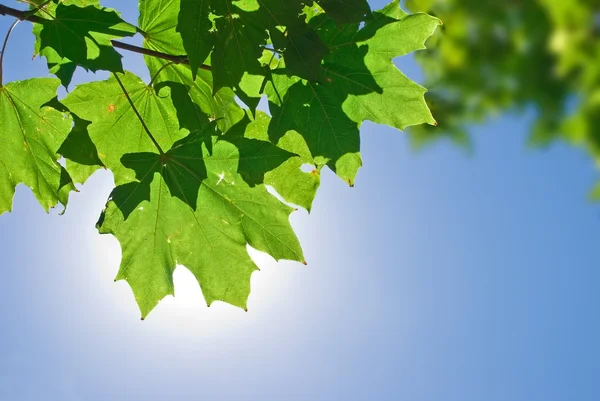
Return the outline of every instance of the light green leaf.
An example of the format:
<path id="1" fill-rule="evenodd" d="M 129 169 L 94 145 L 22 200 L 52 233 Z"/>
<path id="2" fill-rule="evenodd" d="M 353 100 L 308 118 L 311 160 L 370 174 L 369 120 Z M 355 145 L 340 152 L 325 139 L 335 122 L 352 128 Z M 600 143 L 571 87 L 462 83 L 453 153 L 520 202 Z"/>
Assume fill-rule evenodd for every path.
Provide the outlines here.
<path id="1" fill-rule="evenodd" d="M 139 28 L 144 32 L 144 47 L 169 54 L 176 55 L 185 55 L 185 50 L 181 36 L 176 30 L 178 21 L 178 15 L 180 8 L 180 0 L 165 0 L 161 1 L 151 0 L 139 0 L 139 9 L 140 13 L 138 21 Z"/>
<path id="2" fill-rule="evenodd" d="M 67 204 L 69 192 L 75 188 L 66 170 L 58 162 L 59 156 L 56 152 L 69 133 L 72 123 L 71 117 L 45 105 L 54 98 L 60 82 L 56 79 L 44 78 L 37 78 L 24 81 L 13 82 L 0 87 L 0 130 L 3 139 L 0 148 L 0 214 L 12 210 L 12 201 L 17 183 L 23 183 L 29 187 L 42 206 L 47 211 L 58 203 Z"/>

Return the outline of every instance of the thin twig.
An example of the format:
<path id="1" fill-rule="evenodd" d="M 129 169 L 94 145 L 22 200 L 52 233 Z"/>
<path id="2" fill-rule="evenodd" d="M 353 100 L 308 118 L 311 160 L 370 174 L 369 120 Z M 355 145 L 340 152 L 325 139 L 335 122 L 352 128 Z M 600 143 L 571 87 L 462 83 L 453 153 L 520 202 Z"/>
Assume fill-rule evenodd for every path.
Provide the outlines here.
<path id="1" fill-rule="evenodd" d="M 150 131 L 146 124 L 129 95 L 122 82 L 116 73 L 113 74 L 121 88 L 127 99 L 148 136 L 154 144 L 162 157 L 165 153 L 164 152 Z"/>
<path id="2" fill-rule="evenodd" d="M 10 27 L 5 37 L 2 48 L 0 51 L 0 87 L 2 87 L 3 83 L 3 63 L 5 51 L 11 34 L 14 29 L 20 21 L 19 19 L 16 19 Z"/>

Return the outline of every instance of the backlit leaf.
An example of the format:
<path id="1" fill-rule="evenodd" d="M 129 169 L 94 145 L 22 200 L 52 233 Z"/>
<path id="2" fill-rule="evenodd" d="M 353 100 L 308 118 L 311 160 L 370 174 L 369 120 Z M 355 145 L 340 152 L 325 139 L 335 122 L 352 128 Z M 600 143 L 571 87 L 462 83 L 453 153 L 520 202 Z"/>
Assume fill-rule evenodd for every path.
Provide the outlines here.
<path id="1" fill-rule="evenodd" d="M 58 162 L 59 157 L 57 151 L 69 133 L 72 123 L 71 117 L 45 105 L 56 96 L 56 91 L 60 83 L 57 79 L 37 78 L 24 81 L 13 82 L 0 87 L 0 130 L 3 139 L 0 148 L 0 214 L 11 210 L 16 185 L 23 183 L 29 187 L 42 206 L 47 211 L 58 203 L 66 205 L 70 191 L 74 189 L 71 179 L 66 171 Z"/>

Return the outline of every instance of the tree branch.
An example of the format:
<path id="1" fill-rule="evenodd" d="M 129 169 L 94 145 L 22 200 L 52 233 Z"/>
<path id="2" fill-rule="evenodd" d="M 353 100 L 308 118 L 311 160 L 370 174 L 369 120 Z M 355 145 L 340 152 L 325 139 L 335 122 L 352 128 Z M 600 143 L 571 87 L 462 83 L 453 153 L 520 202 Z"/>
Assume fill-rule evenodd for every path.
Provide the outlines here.
<path id="1" fill-rule="evenodd" d="M 36 23 L 43 23 L 49 20 L 35 15 L 31 15 L 28 11 L 19 10 L 0 4 L 0 15 L 7 16 L 11 16 L 16 18 L 22 21 L 25 20 Z"/>
<path id="2" fill-rule="evenodd" d="M 118 48 L 129 51 L 162 59 L 170 61 L 176 64 L 189 64 L 189 60 L 186 55 L 172 55 L 148 49 L 114 40 L 111 40 L 112 45 L 116 48 Z M 202 65 L 199 68 L 207 71 L 211 71 L 211 67 L 207 65 Z"/>
<path id="3" fill-rule="evenodd" d="M 128 44 L 114 40 L 110 41 L 114 47 L 125 50 L 141 54 L 163 59 L 170 61 L 176 64 L 189 64 L 189 58 L 185 55 L 172 55 Z M 23 21 L 24 20 L 36 23 L 40 23 L 42 24 L 50 20 L 28 13 L 30 12 L 16 9 L 0 4 L 0 15 L 11 16 Z M 202 65 L 199 68 L 207 71 L 211 71 L 211 67 L 207 65 Z"/>

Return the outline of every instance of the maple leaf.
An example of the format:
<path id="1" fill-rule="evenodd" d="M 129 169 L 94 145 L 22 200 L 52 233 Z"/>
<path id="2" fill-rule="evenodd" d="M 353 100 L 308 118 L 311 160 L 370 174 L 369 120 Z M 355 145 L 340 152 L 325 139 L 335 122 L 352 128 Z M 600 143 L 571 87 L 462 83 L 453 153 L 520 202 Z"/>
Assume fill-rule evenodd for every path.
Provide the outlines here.
<path id="1" fill-rule="evenodd" d="M 213 136 L 210 151 L 201 132 L 192 134 L 178 142 L 164 155 L 149 153 L 125 155 L 122 163 L 135 170 L 138 181 L 119 186 L 113 192 L 109 203 L 98 224 L 100 232 L 114 234 L 122 244 L 123 258 L 117 279 L 125 279 L 132 288 L 143 318 L 167 295 L 174 295 L 172 274 L 177 263 L 186 266 L 198 280 L 207 304 L 220 300 L 245 309 L 250 289 L 250 275 L 257 267 L 247 253 L 246 244 L 265 252 L 277 259 L 304 260 L 299 244 L 287 218 L 293 209 L 281 203 L 269 193 L 262 184 L 251 188 L 237 173 L 237 147 Z"/>
<path id="2" fill-rule="evenodd" d="M 72 123 L 71 117 L 45 105 L 56 96 L 56 91 L 60 83 L 57 79 L 45 78 L 36 78 L 23 81 L 13 82 L 0 87 L 0 129 L 3 139 L 0 149 L 0 214 L 12 210 L 12 201 L 17 183 L 23 183 L 29 187 L 42 206 L 47 211 L 58 203 L 67 204 L 69 192 L 75 188 L 66 170 L 58 162 L 59 156 L 56 152 L 69 133 Z"/>
<path id="3" fill-rule="evenodd" d="M 330 50 L 321 67 L 322 79 L 317 82 L 306 81 L 288 74 L 284 63 L 273 71 L 267 89 L 273 120 L 269 127 L 271 138 L 276 141 L 290 130 L 295 130 L 304 137 L 314 159 L 319 166 L 327 165 L 352 186 L 357 171 L 362 164 L 359 152 L 360 148 L 359 127 L 363 121 L 368 120 L 402 129 L 410 125 L 435 122 L 424 100 L 426 89 L 407 78 L 389 61 L 393 58 L 424 48 L 424 42 L 441 22 L 437 19 L 423 14 L 408 15 L 400 9 L 399 2 L 395 1 L 382 10 L 374 13 L 361 30 L 357 24 L 336 25 L 334 20 L 324 13 L 315 13 L 310 21 Z"/>
<path id="4" fill-rule="evenodd" d="M 37 11 L 37 15 L 45 19 L 44 24 L 34 24 L 33 32 L 36 37 L 35 53 L 40 54 L 47 59 L 49 70 L 58 76 L 65 88 L 69 85 L 77 65 L 92 71 L 104 70 L 119 72 L 123 71 L 120 54 L 114 49 L 110 41 L 111 39 L 134 35 L 136 31 L 135 27 L 123 21 L 115 10 L 100 7 L 98 0 L 66 0 L 57 4 L 52 2 L 48 3 L 41 9 Z"/>

